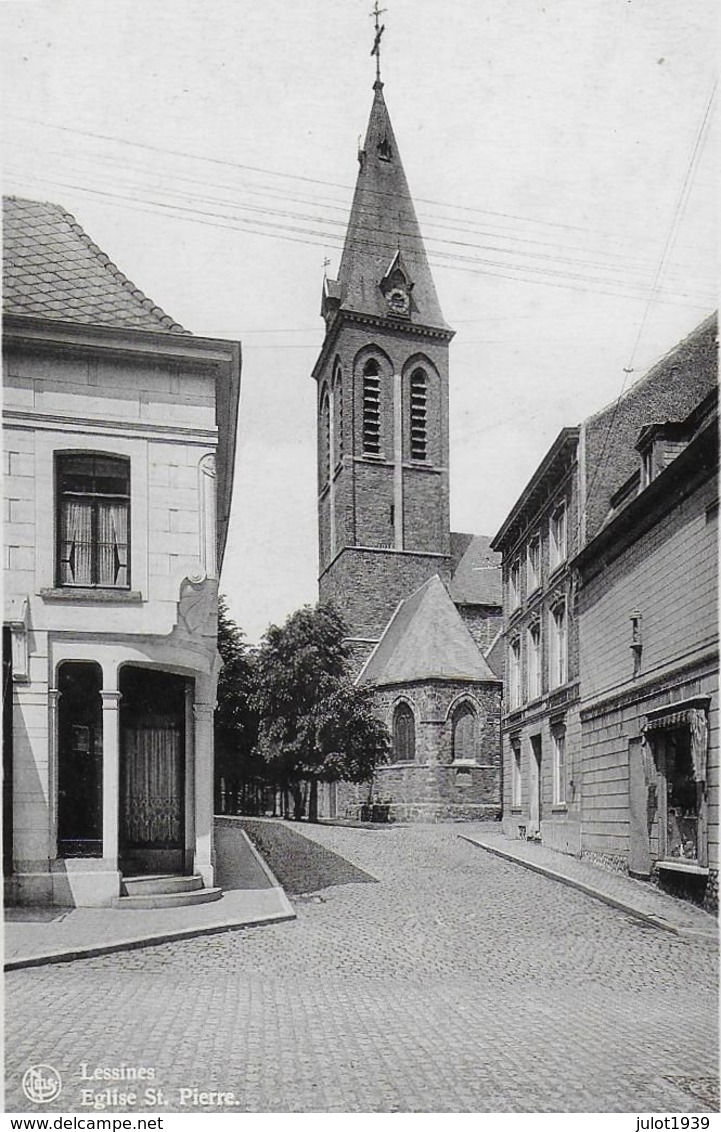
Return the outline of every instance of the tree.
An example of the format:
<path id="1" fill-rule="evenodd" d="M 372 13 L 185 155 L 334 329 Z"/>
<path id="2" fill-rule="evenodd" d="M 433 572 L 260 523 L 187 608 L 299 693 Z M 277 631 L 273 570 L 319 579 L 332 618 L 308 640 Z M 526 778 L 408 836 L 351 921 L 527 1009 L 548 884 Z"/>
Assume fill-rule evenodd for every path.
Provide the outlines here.
<path id="1" fill-rule="evenodd" d="M 317 820 L 317 782 L 344 779 L 360 782 L 370 778 L 376 765 L 385 760 L 390 742 L 385 725 L 372 714 L 370 692 L 356 687 L 350 677 L 344 623 L 332 607 L 320 605 L 313 608 L 307 606 L 290 615 L 282 627 L 269 627 L 257 657 L 257 685 L 254 701 L 259 717 L 259 747 L 271 773 L 293 793 L 295 820 L 303 815 L 302 781 L 310 781 L 309 819 Z"/>
<path id="2" fill-rule="evenodd" d="M 258 734 L 258 718 L 253 699 L 256 682 L 256 668 L 254 652 L 245 641 L 243 632 L 229 616 L 226 599 L 220 594 L 218 616 L 218 647 L 223 663 L 218 682 L 215 718 L 216 790 L 219 795 L 221 778 L 225 780 L 226 790 L 237 798 L 251 785 L 263 782 L 265 769 L 262 763 L 262 757 L 257 750 Z"/>

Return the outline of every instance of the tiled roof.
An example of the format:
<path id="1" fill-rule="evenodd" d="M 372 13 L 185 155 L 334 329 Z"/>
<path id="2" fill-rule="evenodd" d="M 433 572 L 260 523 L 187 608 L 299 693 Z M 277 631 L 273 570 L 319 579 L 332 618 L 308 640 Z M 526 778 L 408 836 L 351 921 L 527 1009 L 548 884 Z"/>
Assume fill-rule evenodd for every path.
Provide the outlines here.
<path id="1" fill-rule="evenodd" d="M 490 549 L 490 536 L 451 532 L 451 579 L 449 591 L 452 600 L 458 604 L 467 605 L 487 605 L 502 606 L 501 555 Z"/>
<path id="2" fill-rule="evenodd" d="M 5 315 L 23 315 L 86 324 L 104 325 L 178 334 L 189 333 L 149 299 L 127 278 L 91 240 L 72 216 L 59 205 L 13 197 L 3 197 L 3 307 Z"/>
<path id="3" fill-rule="evenodd" d="M 436 574 L 400 604 L 358 679 L 359 684 L 384 685 L 431 679 L 490 681 L 497 679 L 483 658 L 440 578 Z"/>

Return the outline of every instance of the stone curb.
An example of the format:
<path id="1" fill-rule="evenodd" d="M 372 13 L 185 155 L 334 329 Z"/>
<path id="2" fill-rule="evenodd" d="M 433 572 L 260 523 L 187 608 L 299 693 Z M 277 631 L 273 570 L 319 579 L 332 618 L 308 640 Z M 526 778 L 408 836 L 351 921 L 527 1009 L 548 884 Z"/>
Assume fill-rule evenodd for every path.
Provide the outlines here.
<path id="1" fill-rule="evenodd" d="M 205 926 L 201 925 L 164 932 L 125 938 L 106 943 L 71 947 L 28 957 L 8 960 L 4 963 L 4 971 L 9 971 L 71 961 L 159 945 L 166 943 L 227 932 L 244 928 L 294 920 L 296 916 L 288 901 L 289 911 L 270 913 L 256 919 L 232 919 Z"/>
<path id="2" fill-rule="evenodd" d="M 178 941 L 275 923 L 291 921 L 297 918 L 289 899 L 270 868 L 245 833 L 241 831 L 253 856 L 261 867 L 272 888 L 276 890 L 283 910 L 256 917 L 244 918 L 234 917 L 210 924 L 193 926 L 129 937 L 113 941 L 85 946 L 68 947 L 23 958 L 19 957 L 5 961 L 3 965 L 5 972 L 15 970 L 72 961 Z"/>
<path id="3" fill-rule="evenodd" d="M 465 834 L 458 834 L 460 838 L 501 858 L 580 891 L 644 922 L 682 937 L 717 943 L 718 936 L 715 930 L 705 931 L 674 924 L 659 916 L 642 911 L 633 905 L 617 898 L 589 884 L 552 869 L 547 866 L 518 857 L 511 852 L 488 844 Z"/>

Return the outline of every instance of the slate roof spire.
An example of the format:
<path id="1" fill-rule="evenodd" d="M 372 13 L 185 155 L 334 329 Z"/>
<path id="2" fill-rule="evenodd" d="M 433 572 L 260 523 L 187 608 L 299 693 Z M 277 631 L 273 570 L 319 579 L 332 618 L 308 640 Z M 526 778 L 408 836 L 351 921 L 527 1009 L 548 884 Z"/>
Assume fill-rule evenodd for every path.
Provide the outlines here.
<path id="1" fill-rule="evenodd" d="M 374 96 L 365 140 L 359 154 L 360 166 L 337 281 L 328 281 L 326 292 L 342 310 L 385 317 L 394 313 L 387 296 L 397 282 L 408 293 L 408 307 L 398 312 L 399 321 L 450 331 L 441 311 L 415 211 L 383 93 L 383 83 L 378 77 L 373 86 Z M 392 264 L 395 258 L 400 259 L 400 266 Z M 399 270 L 403 279 L 394 273 Z"/>

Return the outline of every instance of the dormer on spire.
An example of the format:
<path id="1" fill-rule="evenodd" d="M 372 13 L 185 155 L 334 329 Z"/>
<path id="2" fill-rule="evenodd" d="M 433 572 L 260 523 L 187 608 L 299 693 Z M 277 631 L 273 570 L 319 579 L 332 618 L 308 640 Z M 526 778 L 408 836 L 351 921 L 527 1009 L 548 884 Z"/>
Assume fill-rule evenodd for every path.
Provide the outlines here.
<path id="1" fill-rule="evenodd" d="M 368 315 L 402 317 L 411 323 L 450 332 L 442 314 L 416 215 L 384 97 L 382 82 L 378 78 L 374 84 L 374 98 L 364 142 L 359 155 L 360 164 L 347 232 L 338 275 L 340 289 L 339 310 Z M 389 263 L 402 274 L 397 286 L 391 284 Z"/>

